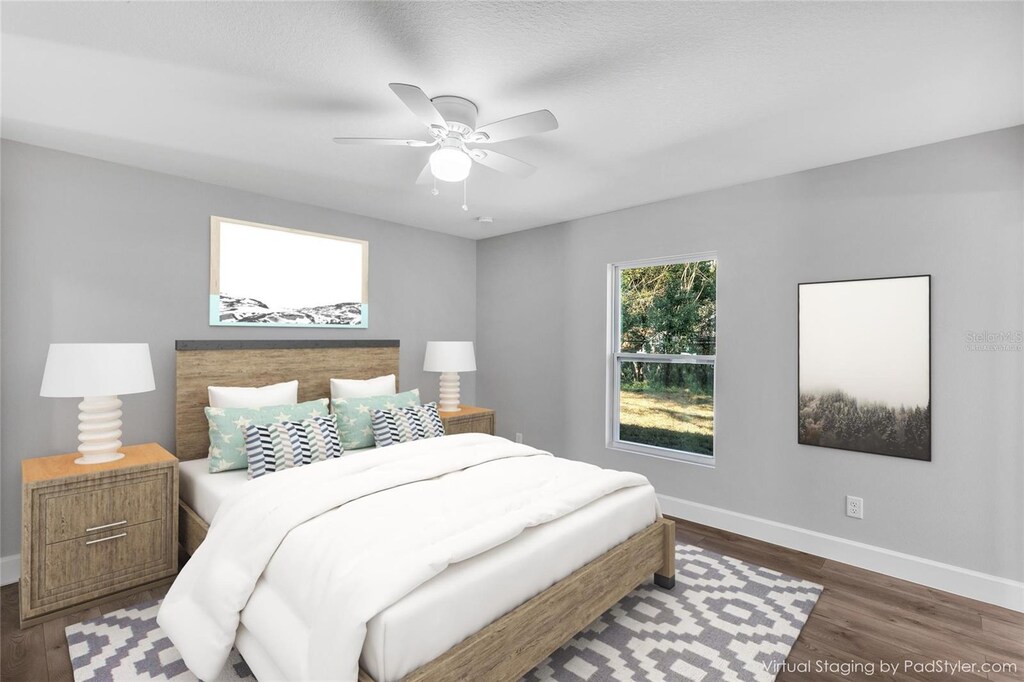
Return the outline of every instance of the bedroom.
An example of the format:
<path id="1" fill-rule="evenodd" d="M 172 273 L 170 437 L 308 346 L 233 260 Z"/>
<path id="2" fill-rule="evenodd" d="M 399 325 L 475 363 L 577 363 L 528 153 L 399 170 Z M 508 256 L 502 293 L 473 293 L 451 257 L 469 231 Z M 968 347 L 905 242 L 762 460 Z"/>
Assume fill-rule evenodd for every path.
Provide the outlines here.
<path id="1" fill-rule="evenodd" d="M 461 402 L 481 412 L 438 412 L 448 431 L 494 432 L 507 467 L 534 448 L 555 454 L 550 466 L 593 464 L 632 482 L 644 511 L 587 519 L 603 499 L 508 541 L 546 545 L 529 571 L 520 549 L 498 547 L 455 564 L 368 622 L 379 646 L 376 678 L 399 678 L 471 641 L 466 660 L 544 679 L 693 679 L 717 670 L 729 679 L 871 679 L 1021 679 L 1024 675 L 1024 149 L 1024 5 L 1017 3 L 3 3 L 0 279 L 0 565 L 4 679 L 105 679 L 73 641 L 104 616 L 164 597 L 180 565 L 204 565 L 223 568 L 230 542 L 204 544 L 215 513 L 177 504 L 208 452 L 206 420 L 209 386 L 254 387 L 298 380 L 297 393 L 274 406 L 331 398 L 329 378 L 366 379 L 396 374 L 395 394 L 418 390 L 417 404 L 444 399 L 457 371 Z M 80 395 L 43 386 L 66 379 L 49 347 L 58 344 L 146 343 L 153 385 L 121 392 L 124 445 L 158 444 L 159 495 L 130 498 L 102 485 L 89 529 L 119 523 L 104 503 L 164 520 L 135 550 L 155 556 L 144 577 L 126 578 L 101 563 L 87 596 L 78 580 L 90 561 L 44 560 L 56 540 L 116 554 L 118 527 L 80 533 L 46 524 L 47 506 L 23 507 L 50 474 L 31 474 L 44 458 L 76 450 Z M 292 323 L 233 325 L 210 302 L 234 264 L 254 260 L 212 238 L 223 225 L 278 228 L 305 251 L 246 271 L 272 295 L 327 275 L 318 260 L 328 248 L 367 247 L 337 272 L 353 279 L 352 317 L 328 328 Z M 722 571 L 777 570 L 793 595 L 794 624 L 767 618 L 778 639 L 741 647 L 736 615 L 721 605 L 695 634 L 703 598 L 751 600 L 716 583 L 700 589 L 693 567 L 709 561 Z M 490 623 L 560 586 L 576 592 L 542 611 L 566 629 L 518 661 Z M 332 143 L 338 137 L 395 138 L 430 143 L 468 136 L 466 182 L 434 181 L 427 149 Z M 605 596 L 582 588 L 625 566 L 613 548 L 659 518 L 675 520 L 675 567 L 666 567 L 653 533 L 623 555 L 644 560 Z M 358 468 L 369 453 L 352 446 L 337 460 L 257 478 L 252 486 Z M 643 599 L 628 615 L 643 624 L 672 616 L 662 640 L 625 628 L 615 603 L 636 586 Z M 850 428 L 833 416 L 849 406 L 835 388 L 892 411 L 862 410 L 888 426 Z M 659 291 L 648 308 L 629 307 L 655 286 L 641 275 L 681 271 L 708 284 Z M 429 526 L 407 499 L 387 538 L 421 543 Z M 490 141 L 472 137 L 491 123 L 535 111 L 521 138 Z M 472 342 L 473 363 L 426 363 L 430 342 Z M 69 466 L 55 479 L 73 486 L 132 465 L 128 456 L 117 463 Z M 509 605 L 480 577 L 504 572 L 532 580 Z M 306 555 L 295 531 L 266 576 Z M 290 662 L 259 679 L 312 677 L 312 662 Z M 612 526 L 604 545 L 576 546 L 594 535 L 565 528 Z M 37 598 L 22 589 L 52 579 L 72 586 Z M 591 629 L 559 648 L 600 614 L 617 637 Z M 244 468 L 201 477 L 207 483 L 245 477 Z M 410 551 L 403 580 L 430 562 Z M 242 625 L 272 591 L 260 583 Z M 882 287 L 853 307 L 844 292 Z M 383 524 L 390 496 L 369 496 Z M 594 614 L 580 623 L 557 617 L 573 609 Z M 455 434 L 429 446 L 483 439 Z M 155 649 L 149 638 L 131 650 L 140 657 Z M 419 441 L 381 451 L 418 453 Z M 667 343 L 682 326 L 694 337 Z M 842 385 L 814 377 L 835 371 Z"/>

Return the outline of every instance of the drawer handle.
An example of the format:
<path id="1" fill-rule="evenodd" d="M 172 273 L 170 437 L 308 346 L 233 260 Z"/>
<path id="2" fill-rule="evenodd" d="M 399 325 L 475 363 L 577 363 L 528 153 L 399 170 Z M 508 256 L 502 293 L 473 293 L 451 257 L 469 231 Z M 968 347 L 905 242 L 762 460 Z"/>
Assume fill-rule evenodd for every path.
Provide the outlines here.
<path id="1" fill-rule="evenodd" d="M 89 528 L 84 529 L 86 533 L 90 532 L 102 530 L 119 526 L 124 525 L 128 522 L 125 520 L 107 524 Z"/>
<path id="2" fill-rule="evenodd" d="M 90 545 L 120 538 L 128 536 L 126 532 L 124 532 L 119 534 L 103 538 L 87 541 L 85 543 L 86 545 Z"/>

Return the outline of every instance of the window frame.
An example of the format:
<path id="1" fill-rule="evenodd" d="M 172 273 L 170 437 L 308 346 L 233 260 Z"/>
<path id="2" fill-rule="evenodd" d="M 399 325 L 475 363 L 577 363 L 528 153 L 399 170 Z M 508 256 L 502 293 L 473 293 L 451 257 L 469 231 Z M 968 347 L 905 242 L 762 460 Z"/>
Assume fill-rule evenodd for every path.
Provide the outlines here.
<path id="1" fill-rule="evenodd" d="M 673 461 L 714 468 L 717 455 L 717 433 L 713 436 L 712 454 L 708 455 L 619 440 L 621 406 L 620 401 L 621 361 L 654 362 L 676 364 L 711 364 L 713 368 L 713 421 L 717 428 L 717 336 L 718 306 L 717 283 L 719 260 L 716 252 L 710 251 L 680 255 L 611 263 L 608 267 L 609 306 L 606 363 L 606 448 Z M 716 304 L 715 311 L 716 355 L 623 353 L 619 351 L 621 344 L 621 271 L 634 268 L 687 263 L 714 260 L 716 264 Z"/>

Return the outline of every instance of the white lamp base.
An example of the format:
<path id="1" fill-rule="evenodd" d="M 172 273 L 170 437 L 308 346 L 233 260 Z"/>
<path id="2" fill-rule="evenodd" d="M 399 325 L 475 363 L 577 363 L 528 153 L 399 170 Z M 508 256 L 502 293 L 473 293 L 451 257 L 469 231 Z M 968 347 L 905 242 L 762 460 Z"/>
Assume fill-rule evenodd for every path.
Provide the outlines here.
<path id="1" fill-rule="evenodd" d="M 440 376 L 439 403 L 439 411 L 444 412 L 453 412 L 459 410 L 460 396 L 460 381 L 458 373 L 450 372 L 442 372 Z"/>
<path id="2" fill-rule="evenodd" d="M 121 431 L 122 401 L 115 396 L 86 396 L 79 405 L 79 451 L 82 456 L 74 460 L 76 464 L 95 464 L 119 460 L 125 456 L 117 450 L 122 446 Z"/>

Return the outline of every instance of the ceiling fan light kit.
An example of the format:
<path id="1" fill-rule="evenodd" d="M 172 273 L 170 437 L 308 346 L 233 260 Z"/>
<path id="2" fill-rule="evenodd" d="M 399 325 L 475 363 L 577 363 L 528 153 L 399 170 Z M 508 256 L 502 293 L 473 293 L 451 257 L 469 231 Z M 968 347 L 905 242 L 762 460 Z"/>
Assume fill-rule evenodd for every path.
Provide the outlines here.
<path id="1" fill-rule="evenodd" d="M 448 137 L 439 148 L 430 155 L 429 162 L 432 175 L 438 180 L 446 182 L 460 182 L 465 180 L 470 172 L 472 161 L 466 152 L 462 150 L 460 142 Z"/>
<path id="2" fill-rule="evenodd" d="M 389 87 L 427 127 L 433 141 L 371 138 L 333 138 L 336 143 L 404 146 L 409 147 L 438 147 L 430 156 L 416 183 L 422 184 L 435 180 L 447 182 L 463 182 L 468 177 L 474 162 L 498 171 L 524 178 L 536 170 L 535 166 L 492 150 L 468 148 L 467 144 L 486 144 L 514 139 L 557 129 L 558 123 L 549 110 L 540 110 L 506 119 L 476 128 L 478 108 L 472 101 L 461 97 L 445 95 L 431 99 L 417 86 L 392 82 Z M 436 187 L 431 194 L 437 194 Z"/>

